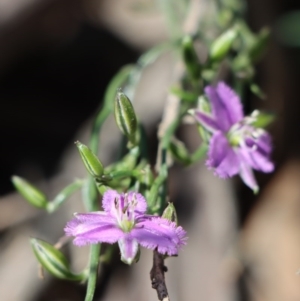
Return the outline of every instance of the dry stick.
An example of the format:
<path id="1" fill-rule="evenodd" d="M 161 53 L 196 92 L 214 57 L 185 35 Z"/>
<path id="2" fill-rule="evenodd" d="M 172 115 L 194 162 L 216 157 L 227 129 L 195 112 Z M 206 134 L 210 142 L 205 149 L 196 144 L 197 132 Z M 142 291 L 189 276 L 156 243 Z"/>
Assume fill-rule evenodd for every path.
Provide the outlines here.
<path id="1" fill-rule="evenodd" d="M 164 255 L 161 254 L 156 251 L 158 250 L 154 250 L 153 255 L 153 264 L 152 268 L 150 272 L 150 277 L 153 290 L 154 289 L 157 291 L 158 299 L 162 301 L 169 301 L 168 293 L 167 288 L 165 282 L 164 273 L 168 271 L 167 270 L 166 266 L 164 266 Z"/>

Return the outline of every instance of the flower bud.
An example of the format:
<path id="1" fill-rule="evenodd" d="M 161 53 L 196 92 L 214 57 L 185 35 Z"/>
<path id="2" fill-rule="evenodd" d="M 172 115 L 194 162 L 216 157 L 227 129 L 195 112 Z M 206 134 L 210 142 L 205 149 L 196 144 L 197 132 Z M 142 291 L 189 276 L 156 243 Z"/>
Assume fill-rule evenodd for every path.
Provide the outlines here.
<path id="1" fill-rule="evenodd" d="M 84 274 L 74 274 L 70 271 L 69 264 L 65 256 L 58 250 L 50 244 L 44 241 L 34 238 L 30 240 L 34 254 L 43 268 L 44 268 L 52 275 L 58 278 L 63 279 L 78 281 L 84 280 Z"/>
<path id="2" fill-rule="evenodd" d="M 178 225 L 178 222 L 176 210 L 173 203 L 171 202 L 169 202 L 168 205 L 164 211 L 162 215 L 162 218 L 164 218 L 170 221 L 175 222 L 176 225 Z"/>
<path id="3" fill-rule="evenodd" d="M 85 145 L 77 141 L 75 143 L 78 149 L 83 162 L 87 170 L 92 176 L 96 178 L 100 178 L 103 174 L 103 166 L 101 162 L 93 152 Z"/>
<path id="4" fill-rule="evenodd" d="M 135 112 L 131 102 L 127 96 L 122 92 L 118 90 L 115 100 L 115 119 L 118 126 L 121 131 L 133 145 L 137 144 L 136 138 L 137 132 L 137 120 Z"/>
<path id="5" fill-rule="evenodd" d="M 193 79 L 197 80 L 200 78 L 201 70 L 201 66 L 197 55 L 194 48 L 192 38 L 189 36 L 185 36 L 183 39 L 182 43 L 182 47 L 183 59 L 185 63 L 187 70 L 189 74 Z"/>
<path id="6" fill-rule="evenodd" d="M 42 192 L 34 186 L 22 178 L 17 176 L 12 176 L 12 181 L 15 187 L 22 196 L 32 205 L 38 208 L 42 208 L 44 209 L 46 208 L 48 203 L 47 198 L 43 192 Z"/>
<path id="7" fill-rule="evenodd" d="M 230 49 L 237 35 L 237 30 L 234 28 L 228 30 L 216 39 L 212 44 L 210 49 L 209 56 L 211 61 L 219 61 L 223 59 L 226 56 Z"/>

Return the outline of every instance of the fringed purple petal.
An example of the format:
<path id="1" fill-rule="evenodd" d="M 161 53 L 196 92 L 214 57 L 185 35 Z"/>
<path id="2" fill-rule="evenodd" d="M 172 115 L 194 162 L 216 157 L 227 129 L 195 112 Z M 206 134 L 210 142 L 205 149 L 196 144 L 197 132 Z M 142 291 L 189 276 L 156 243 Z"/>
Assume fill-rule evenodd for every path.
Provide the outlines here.
<path id="1" fill-rule="evenodd" d="M 116 226 L 115 219 L 105 213 L 101 214 L 94 212 L 96 213 L 77 214 L 75 218 L 68 222 L 64 230 L 67 236 L 75 236 L 74 244 L 80 246 L 88 244 L 94 244 L 102 242 L 110 243 L 114 243 L 120 239 L 124 235 L 123 231 Z"/>
<path id="2" fill-rule="evenodd" d="M 252 170 L 251 167 L 241 160 L 240 169 L 240 175 L 244 183 L 249 187 L 255 192 L 258 192 L 259 188 L 258 184 L 257 183 Z"/>
<path id="3" fill-rule="evenodd" d="M 226 109 L 231 125 L 232 125 L 242 120 L 244 117 L 243 109 L 242 104 L 238 95 L 227 85 L 223 82 L 219 82 L 216 88 L 217 93 L 219 97 L 222 101 Z"/>
<path id="4" fill-rule="evenodd" d="M 186 232 L 180 227 L 176 227 L 175 223 L 169 221 L 165 219 L 157 217 L 150 217 L 152 218 L 147 218 L 137 224 L 135 228 L 131 230 L 131 234 L 142 246 L 153 250 L 157 248 L 158 252 L 163 254 L 174 255 L 178 254 L 178 250 L 184 245 L 186 244 Z"/>
<path id="5" fill-rule="evenodd" d="M 217 132 L 213 134 L 213 135 L 210 141 L 208 153 L 208 159 L 206 162 L 207 167 L 214 170 L 216 175 L 222 178 L 226 178 L 231 177 L 239 172 L 239 159 L 235 152 L 229 144 L 225 135 L 221 132 Z"/>
<path id="6" fill-rule="evenodd" d="M 274 164 L 270 161 L 269 156 L 264 152 L 260 152 L 261 148 L 258 147 L 257 148 L 255 144 L 252 148 L 242 147 L 239 150 L 240 155 L 247 165 L 251 166 L 253 169 L 267 173 L 272 172 L 274 169 Z"/>
<path id="7" fill-rule="evenodd" d="M 216 132 L 214 131 L 220 130 L 218 122 L 215 120 L 214 120 L 212 116 L 206 113 L 202 112 L 198 110 L 196 110 L 194 115 L 196 120 L 209 131 L 212 132 Z"/>
<path id="8" fill-rule="evenodd" d="M 102 202 L 102 206 L 104 210 L 108 213 L 109 213 L 113 210 L 112 209 L 114 206 L 115 199 L 119 198 L 119 194 L 120 195 L 117 191 L 113 190 L 107 190 L 103 195 Z"/>
<path id="9" fill-rule="evenodd" d="M 139 213 L 145 213 L 147 209 L 147 204 L 145 199 L 141 194 L 136 192 L 131 191 L 129 192 L 128 193 L 128 199 L 129 201 L 133 199 L 136 200 L 137 203 L 136 204 L 135 211 Z"/>
<path id="10" fill-rule="evenodd" d="M 220 130 L 224 132 L 227 132 L 234 123 L 232 122 L 228 108 L 227 104 L 227 100 L 221 99 L 221 98 L 218 93 L 216 88 L 212 86 L 207 86 L 204 90 L 209 99 L 211 104 L 212 114 L 213 117 L 216 121 Z"/>
<path id="11" fill-rule="evenodd" d="M 269 156 L 272 150 L 272 144 L 271 137 L 268 133 L 264 131 L 257 139 L 256 146 L 257 144 L 258 150 L 259 152 L 268 156 Z"/>
<path id="12" fill-rule="evenodd" d="M 126 233 L 123 238 L 121 238 L 118 242 L 119 247 L 121 254 L 121 260 L 126 263 L 129 264 L 131 264 L 134 260 L 137 254 L 139 248 L 138 243 L 136 239 L 132 237 L 131 233 Z"/>
<path id="13" fill-rule="evenodd" d="M 79 246 L 87 244 L 94 244 L 103 242 L 108 243 L 114 243 L 118 241 L 123 261 L 129 264 L 134 260 L 138 251 L 138 244 L 153 249 L 158 248 L 158 252 L 165 253 L 170 255 L 177 254 L 180 247 L 185 244 L 185 236 L 186 232 L 180 227 L 176 227 L 175 224 L 164 219 L 143 214 L 148 207 L 144 198 L 141 194 L 134 192 L 130 192 L 127 194 L 120 194 L 114 190 L 109 190 L 104 194 L 103 205 L 105 212 L 94 212 L 82 214 L 76 214 L 74 219 L 68 222 L 65 228 L 65 232 L 67 236 L 75 236 L 74 243 Z"/>

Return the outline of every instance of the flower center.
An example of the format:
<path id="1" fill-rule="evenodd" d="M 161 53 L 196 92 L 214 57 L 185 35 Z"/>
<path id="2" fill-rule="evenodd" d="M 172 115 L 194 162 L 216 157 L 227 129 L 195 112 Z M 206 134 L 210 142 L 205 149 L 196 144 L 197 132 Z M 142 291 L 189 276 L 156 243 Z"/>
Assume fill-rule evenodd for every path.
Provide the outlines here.
<path id="1" fill-rule="evenodd" d="M 249 121 L 246 116 L 241 122 L 237 123 L 232 126 L 227 134 L 227 138 L 229 143 L 232 147 L 239 147 L 247 145 L 249 147 L 255 147 L 257 141 L 264 131 L 262 129 L 253 127 L 249 122 Z M 247 144 L 249 144 L 250 142 L 251 146 Z"/>
<path id="2" fill-rule="evenodd" d="M 125 232 L 130 232 L 135 225 L 135 215 L 134 213 L 136 205 L 137 205 L 135 197 L 131 197 L 129 200 L 127 193 L 125 196 L 121 196 L 117 199 L 115 199 L 115 213 L 118 224 L 121 229 Z"/>

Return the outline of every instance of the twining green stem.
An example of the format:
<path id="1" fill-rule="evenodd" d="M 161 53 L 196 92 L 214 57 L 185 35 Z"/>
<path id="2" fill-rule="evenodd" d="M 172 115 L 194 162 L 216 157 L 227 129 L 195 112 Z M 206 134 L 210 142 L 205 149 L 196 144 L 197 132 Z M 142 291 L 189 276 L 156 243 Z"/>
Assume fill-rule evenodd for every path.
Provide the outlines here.
<path id="1" fill-rule="evenodd" d="M 104 122 L 108 117 L 113 110 L 114 100 L 117 89 L 126 81 L 132 71 L 134 67 L 133 65 L 127 65 L 123 67 L 111 81 L 105 93 L 103 106 L 96 118 L 93 126 L 90 141 L 90 147 L 93 152 L 97 154 L 99 142 L 99 134 L 102 126 Z"/>
<path id="2" fill-rule="evenodd" d="M 98 270 L 98 265 L 100 252 L 101 248 L 101 244 L 96 244 L 91 246 L 89 262 L 89 272 L 87 290 L 85 298 L 85 301 L 92 301 L 93 299 L 94 294 L 96 286 Z"/>
<path id="3" fill-rule="evenodd" d="M 55 211 L 61 206 L 63 202 L 67 200 L 67 198 L 71 196 L 71 195 L 82 187 L 84 182 L 81 180 L 77 180 L 73 183 L 72 183 L 66 187 L 55 197 L 53 201 L 48 203 L 47 208 L 46 208 L 49 213 L 51 213 Z"/>
<path id="4" fill-rule="evenodd" d="M 113 107 L 115 94 L 117 90 L 127 79 L 133 67 L 131 66 L 124 66 L 121 70 L 112 80 L 105 93 L 104 100 L 103 108 L 97 116 L 93 125 L 90 140 L 89 146 L 93 153 L 97 154 L 98 152 L 99 141 L 100 131 L 103 124 L 112 111 Z M 92 301 L 94 294 L 96 286 L 100 253 L 101 249 L 101 244 L 96 244 L 91 246 L 90 252 L 89 263 L 89 272 L 86 296 L 85 297 L 85 301 Z M 85 187 L 84 200 L 87 211 L 95 211 L 99 210 L 98 199 L 98 194 L 96 184 L 93 178 L 90 176 Z"/>
<path id="5" fill-rule="evenodd" d="M 164 202 L 162 201 L 158 203 L 157 201 L 159 193 L 161 188 L 164 190 L 165 185 L 168 173 L 168 171 L 166 163 L 165 157 L 164 155 L 162 160 L 162 164 L 160 167 L 159 175 L 156 177 L 151 187 L 148 200 L 149 210 L 150 208 L 151 214 L 160 212 L 162 208 L 160 208 L 164 205 L 160 203 Z M 164 199 L 165 191 L 163 191 L 161 198 L 162 199 Z"/>

